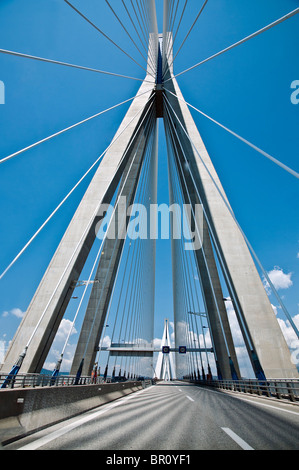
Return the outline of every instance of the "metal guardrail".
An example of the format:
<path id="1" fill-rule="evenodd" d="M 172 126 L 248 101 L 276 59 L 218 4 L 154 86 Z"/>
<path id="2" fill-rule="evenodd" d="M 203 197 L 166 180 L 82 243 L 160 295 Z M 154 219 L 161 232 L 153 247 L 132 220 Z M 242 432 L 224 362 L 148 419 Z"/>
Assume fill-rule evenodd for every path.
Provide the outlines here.
<path id="1" fill-rule="evenodd" d="M 14 376 L 10 376 L 9 373 L 4 374 L 0 374 L 0 392 L 2 385 L 6 383 L 6 387 L 1 389 L 24 388 L 28 387 L 32 388 L 36 387 L 55 386 L 87 385 L 104 383 L 103 377 L 98 377 L 96 378 L 88 376 L 82 376 L 78 379 L 75 375 L 59 375 L 53 378 L 51 375 L 37 374 L 24 374 L 20 373 Z"/>
<path id="2" fill-rule="evenodd" d="M 261 396 L 273 397 L 279 399 L 287 399 L 293 402 L 299 402 L 299 379 L 269 379 L 265 381 L 252 379 L 242 380 L 211 380 L 190 381 L 198 385 L 205 385 L 216 388 L 249 394 L 253 394 Z"/>
<path id="3" fill-rule="evenodd" d="M 0 392 L 2 390 L 16 388 L 28 388 L 56 386 L 90 385 L 102 384 L 105 383 L 130 382 L 130 379 L 125 380 L 121 377 L 118 381 L 118 377 L 112 378 L 108 377 L 105 381 L 102 376 L 95 377 L 87 376 L 82 376 L 79 378 L 74 375 L 60 375 L 53 377 L 50 375 L 29 373 L 25 374 L 20 373 L 16 375 L 9 375 L 9 373 L 0 374 Z M 150 380 L 141 380 L 145 387 L 149 385 L 153 382 Z M 134 382 L 139 381 L 135 377 Z M 5 387 L 1 388 L 5 383 Z"/>

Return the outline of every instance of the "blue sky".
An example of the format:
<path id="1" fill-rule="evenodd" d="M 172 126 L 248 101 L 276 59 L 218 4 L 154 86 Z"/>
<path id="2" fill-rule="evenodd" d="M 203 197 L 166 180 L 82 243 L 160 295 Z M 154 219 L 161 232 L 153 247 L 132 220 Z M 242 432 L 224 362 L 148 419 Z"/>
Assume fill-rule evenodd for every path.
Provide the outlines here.
<path id="1" fill-rule="evenodd" d="M 298 56 L 296 49 L 299 37 L 299 14 L 292 18 L 238 47 L 179 77 L 178 82 L 186 100 L 298 172 L 298 140 L 299 106 L 291 103 L 291 83 L 299 78 Z M 298 180 L 197 113 L 191 111 L 238 220 L 266 270 L 271 273 L 290 315 L 299 317 L 299 281 Z M 140 85 L 138 81 L 102 75 L 86 71 L 0 54 L 0 80 L 5 84 L 5 104 L 0 106 L 0 158 L 6 156 L 72 124 L 135 95 Z M 0 247 L 0 271 L 5 268 L 66 194 L 111 141 L 128 107 L 125 105 L 21 155 L 0 166 Z M 144 79 L 144 71 L 96 31 L 61 0 L 2 0 L 0 4 L 0 48 L 6 49 L 105 70 Z M 174 63 L 176 74 L 268 24 L 299 6 L 296 0 L 210 0 Z M 18 261 L 0 282 L 0 340 L 5 346 L 12 337 L 59 242 L 91 178 L 91 173 Z M 172 318 L 172 292 L 169 243 L 161 241 L 157 244 L 156 311 L 155 337 L 162 337 L 164 317 Z M 74 0 L 73 4 L 110 36 L 138 61 L 145 65 L 103 0 Z M 166 152 L 161 121 L 159 163 L 159 202 L 169 202 L 166 175 Z M 176 50 L 187 33 L 202 2 L 190 0 L 175 45 Z M 156 0 L 160 32 L 162 32 L 162 0 Z M 291 333 L 278 307 L 277 312 L 285 332 Z M 116 11 L 125 18 L 120 1 L 113 0 Z M 271 303 L 278 305 L 271 295 Z"/>

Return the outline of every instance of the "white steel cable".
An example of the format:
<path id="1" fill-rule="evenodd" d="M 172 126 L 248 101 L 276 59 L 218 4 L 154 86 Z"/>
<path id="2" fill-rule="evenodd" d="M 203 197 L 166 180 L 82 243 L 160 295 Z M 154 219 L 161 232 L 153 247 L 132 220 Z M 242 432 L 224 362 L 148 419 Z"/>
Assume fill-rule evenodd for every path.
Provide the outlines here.
<path id="1" fill-rule="evenodd" d="M 148 38 L 149 50 L 151 50 L 150 54 L 154 56 L 155 56 L 155 54 L 153 50 L 153 45 L 151 40 L 150 42 L 150 31 L 146 23 L 147 23 L 145 18 L 144 13 L 138 2 L 138 0 L 136 0 L 136 2 L 137 8 L 139 12 L 139 16 L 143 25 L 143 29 L 145 33 L 145 34 Z M 156 62 L 155 58 L 154 60 L 154 64 Z"/>
<path id="2" fill-rule="evenodd" d="M 179 4 L 179 0 L 177 0 L 177 4 L 176 4 L 174 16 L 172 20 L 172 23 L 169 29 L 169 30 L 173 32 L 173 30 L 175 23 L 177 13 Z M 171 45 L 171 43 L 168 39 L 166 46 L 166 57 L 168 56 L 167 51 L 168 53 L 169 47 L 167 46 Z M 173 45 L 174 39 L 172 39 L 172 47 Z"/>
<path id="3" fill-rule="evenodd" d="M 132 264 L 134 259 L 136 264 L 137 255 L 135 255 L 135 251 L 140 249 L 139 248 L 140 239 L 136 240 L 133 240 L 133 256 L 129 257 L 131 249 L 131 243 L 129 244 L 126 262 L 125 263 L 125 271 L 127 278 L 127 283 L 129 284 L 131 276 L 132 270 Z M 123 294 L 124 288 L 125 277 L 123 274 L 118 296 L 118 300 L 116 310 L 116 318 L 115 318 L 111 341 L 113 341 L 116 326 L 116 322 L 119 313 L 121 309 L 120 308 L 121 299 Z M 147 174 L 149 158 L 147 155 L 142 165 L 145 166 L 145 171 L 142 170 L 139 176 L 139 181 L 138 186 L 141 186 L 143 193 L 145 189 L 145 179 Z M 108 314 L 109 315 L 112 304 L 112 300 L 114 292 L 116 286 L 116 282 L 113 287 L 113 291 L 111 297 Z M 137 190 L 136 188 L 136 193 L 134 199 L 136 202 Z M 125 309 L 123 309 L 123 314 L 124 316 Z M 116 279 L 118 278 L 118 274 L 115 278 Z M 130 265 L 128 266 L 129 261 L 130 261 Z M 150 124 L 150 128 L 153 126 Z M 152 129 L 149 131 L 152 132 Z M 128 286 L 127 291 L 128 293 Z"/>
<path id="4" fill-rule="evenodd" d="M 129 54 L 125 51 L 114 41 L 106 34 L 99 28 L 81 12 L 73 5 L 67 0 L 63 1 L 67 4 L 95 29 L 107 39 L 121 51 L 128 57 L 137 65 L 146 71 L 146 69 L 140 64 Z"/>
<path id="5" fill-rule="evenodd" d="M 100 360 L 100 356 L 102 348 L 103 340 L 105 336 L 107 323 L 110 323 L 109 320 L 112 304 L 114 296 L 114 292 L 116 288 L 117 282 L 116 280 L 119 278 L 119 274 L 122 264 L 122 260 L 124 256 L 125 250 L 123 249 L 121 253 L 121 256 L 118 264 L 117 271 L 115 275 L 115 280 L 110 297 L 108 308 L 106 315 L 105 325 L 104 330 L 102 334 L 102 339 L 100 340 L 98 356 L 98 361 Z M 128 249 L 125 262 L 125 272 L 127 272 L 127 268 L 131 249 L 133 250 L 133 258 L 135 252 L 136 246 L 135 242 L 133 245 L 133 249 L 131 244 L 130 242 Z M 116 318 L 118 315 L 121 294 L 123 290 L 124 277 L 123 278 L 121 284 L 118 303 L 116 311 Z M 144 178 L 144 173 L 148 173 L 141 171 L 139 176 L 139 180 L 138 187 L 141 183 L 142 188 L 144 186 L 143 182 Z M 113 342 L 113 338 L 115 333 L 115 319 L 111 339 L 111 343 Z M 97 311 L 101 298 L 98 301 L 95 311 Z M 108 357 L 107 364 L 108 364 L 110 357 L 110 352 Z M 149 119 L 153 119 L 150 116 Z M 136 198 L 136 194 L 135 196 L 134 200 Z M 144 165 L 145 163 L 141 164 Z M 101 296 L 102 298 L 102 293 Z"/>
<path id="6" fill-rule="evenodd" d="M 179 0 L 177 0 L 177 2 L 174 9 L 173 16 L 170 29 L 172 32 L 173 30 L 176 19 L 177 13 L 178 12 Z"/>
<path id="7" fill-rule="evenodd" d="M 130 79 L 139 81 L 143 81 L 145 80 L 141 79 L 116 73 L 105 71 L 98 69 L 78 65 L 66 62 L 50 59 L 32 55 L 27 54 L 15 51 L 8 50 L 4 49 L 0 49 L 0 53 L 26 58 L 53 64 L 66 66 L 69 67 L 78 69 L 85 70 L 102 74 L 113 76 Z"/>
<path id="8" fill-rule="evenodd" d="M 263 32 L 268 30 L 276 25 L 281 23 L 287 19 L 299 13 L 299 8 L 296 8 L 296 9 L 287 14 L 266 26 L 255 32 L 235 43 L 229 46 L 215 54 L 188 68 L 181 72 L 166 80 L 164 81 L 166 82 L 185 73 L 194 69 L 204 63 L 224 53 L 245 42 L 252 38 L 257 36 Z"/>
<path id="9" fill-rule="evenodd" d="M 151 54 L 154 58 L 153 60 L 155 65 L 154 66 L 154 70 L 158 69 L 157 68 L 158 46 L 158 31 L 156 11 L 155 0 L 143 0 L 143 9 L 147 18 L 149 29 L 149 45 L 150 45 L 149 49 L 151 50 Z M 156 39 L 153 42 L 153 36 Z"/>
<path id="10" fill-rule="evenodd" d="M 240 231 L 248 247 L 262 272 L 278 302 L 293 328 L 293 329 L 299 339 L 299 332 L 291 316 L 287 310 L 285 306 L 277 292 L 268 274 L 262 265 L 258 257 L 246 236 L 238 222 L 232 210 L 229 205 L 212 175 L 201 156 L 195 145 L 189 136 L 181 122 L 170 103 L 166 96 L 165 97 L 167 103 L 171 108 L 177 120 L 184 132 L 200 159 L 205 168 L 213 182 L 224 203 Z"/>
<path id="11" fill-rule="evenodd" d="M 129 12 L 128 8 L 125 3 L 124 0 L 122 0 L 122 3 L 125 10 L 131 22 L 141 44 L 145 52 L 148 56 L 148 60 L 149 60 L 152 70 L 155 70 L 156 65 L 154 62 L 149 50 L 147 50 L 141 37 L 132 18 L 130 11 Z"/>
<path id="12" fill-rule="evenodd" d="M 171 63 L 170 64 L 167 68 L 167 70 L 170 68 L 180 51 L 184 45 L 191 32 L 199 18 L 205 7 L 208 1 L 209 0 L 205 0 L 205 1 L 200 10 L 198 14 L 188 32 L 180 46 L 178 50 L 173 58 Z"/>
<path id="13" fill-rule="evenodd" d="M 85 352 L 84 353 L 84 357 L 85 357 L 87 350 L 88 345 L 90 341 L 91 334 L 94 327 L 95 322 L 96 318 L 96 313 L 98 310 L 98 308 L 102 299 L 103 290 L 102 289 L 100 298 L 98 300 L 97 305 L 95 309 L 95 316 L 94 314 L 92 325 L 90 326 L 88 338 L 86 342 Z M 119 195 L 115 203 L 112 214 L 111 214 L 108 226 L 104 236 L 103 239 L 102 245 L 108 234 L 110 225 L 111 225 L 115 212 L 118 206 L 118 203 L 122 195 L 122 190 L 120 190 Z M 136 159 L 138 152 L 136 151 L 134 158 L 133 158 L 124 181 L 122 184 L 122 189 L 124 188 L 127 180 L 130 174 L 130 171 Z M 142 121 L 143 122 L 144 122 L 146 117 L 150 110 L 152 111 L 152 105 L 147 111 Z M 137 131 L 136 129 L 135 135 L 137 135 L 140 129 L 141 125 L 139 125 Z M 115 244 L 111 255 L 112 257 L 115 249 Z M 107 274 L 106 276 L 105 281 L 103 285 L 106 285 Z M 108 321 L 109 311 L 108 313 L 106 322 Z M 114 291 L 114 286 L 113 288 L 113 293 Z M 117 277 L 114 278 L 117 279 Z M 122 259 L 122 254 L 121 257 Z"/>
<path id="14" fill-rule="evenodd" d="M 180 19 L 177 26 L 176 32 L 173 38 L 173 45 L 174 45 L 178 32 L 180 28 L 181 24 L 186 8 L 188 1 L 189 0 L 185 0 L 185 3 L 181 14 Z"/>
<path id="15" fill-rule="evenodd" d="M 37 146 L 49 140 L 70 130 L 101 115 L 126 103 L 148 92 L 144 92 L 139 95 L 137 95 L 126 100 L 91 116 L 57 132 L 28 146 L 1 159 L 0 160 L 0 164 L 1 164 L 15 157 L 20 154 Z"/>
<path id="16" fill-rule="evenodd" d="M 168 1 L 165 2 L 164 7 L 164 11 L 163 36 L 163 40 L 165 52 L 165 58 L 166 59 L 161 62 L 164 64 L 163 70 L 167 61 L 167 52 L 169 40 L 169 36 L 171 36 L 171 32 L 172 30 L 170 25 L 171 23 L 171 14 L 173 7 L 173 0 L 168 0 L 171 1 L 170 7 Z"/>
<path id="17" fill-rule="evenodd" d="M 126 5 L 124 0 L 121 0 L 125 10 L 132 24 L 139 39 L 139 40 L 143 47 L 146 53 L 147 53 L 147 51 L 142 39 L 140 35 L 132 18 L 132 16 L 127 6 Z"/>
<path id="18" fill-rule="evenodd" d="M 137 326 L 137 320 L 141 328 L 142 325 L 141 316 L 144 315 L 145 308 L 141 309 L 140 307 L 141 293 L 143 293 L 143 300 L 147 297 L 149 291 L 145 292 L 143 288 L 144 284 L 144 270 L 143 268 L 146 264 L 147 268 L 146 271 L 151 269 L 148 262 L 143 262 L 146 256 L 148 256 L 148 251 L 142 240 L 138 236 L 138 242 L 140 246 L 137 259 L 132 261 L 135 263 L 134 268 L 134 272 L 130 288 L 131 293 L 127 307 L 127 300 L 124 300 L 124 310 L 127 310 L 126 319 L 126 327 L 124 333 L 124 337 L 130 339 L 127 335 L 127 328 L 130 317 L 132 326 L 133 314 L 129 312 L 134 312 L 134 316 L 138 319 L 133 322 L 133 325 Z M 146 155 L 147 161 L 143 163 L 145 166 L 140 184 L 140 188 L 135 197 L 139 202 L 143 201 L 143 204 L 146 205 L 146 200 L 150 192 L 151 173 L 153 169 L 152 156 L 152 150 L 154 142 L 155 124 L 154 126 L 154 120 L 151 125 L 151 132 L 150 141 L 146 150 L 147 156 Z M 127 286 L 127 291 L 129 287 L 129 280 Z M 138 338 L 136 329 L 136 338 Z M 139 337 L 141 339 L 141 333 Z"/>
<path id="19" fill-rule="evenodd" d="M 122 195 L 122 191 L 123 190 L 121 190 L 117 199 L 114 206 L 105 234 L 101 243 L 100 249 L 95 263 L 94 264 L 89 280 L 91 279 L 92 273 L 96 265 L 97 260 L 100 252 L 101 252 L 102 248 L 103 245 L 108 233 L 109 233 L 109 229 L 113 219 L 115 213 L 118 206 L 119 200 L 121 199 Z M 137 151 L 131 163 L 126 176 L 122 184 L 122 189 L 125 187 L 127 180 L 128 179 L 130 175 L 130 171 L 135 161 L 137 155 Z M 85 357 L 93 328 L 91 327 L 90 329 L 88 338 L 86 342 L 85 349 L 83 357 Z M 95 322 L 96 315 L 94 315 L 92 327 L 94 324 L 94 320 Z"/>
<path id="20" fill-rule="evenodd" d="M 105 0 L 107 4 L 111 10 L 115 17 L 118 21 L 130 39 L 133 44 L 140 54 L 145 61 L 147 62 L 147 58 L 144 55 L 140 50 L 138 46 L 132 37 L 123 23 L 117 14 L 114 9 L 111 5 L 109 1 L 110 0 Z M 151 68 L 153 73 L 155 73 L 153 69 Z M 153 76 L 154 76 L 152 73 L 150 74 Z"/>
<path id="21" fill-rule="evenodd" d="M 4 276 L 20 257 L 33 241 L 36 237 L 46 225 L 52 218 L 55 214 L 66 201 L 74 191 L 90 172 L 94 167 L 101 159 L 110 148 L 123 133 L 126 129 L 137 116 L 141 111 L 139 111 L 125 127 L 120 133 L 120 134 L 116 136 L 110 144 L 92 165 L 69 192 L 54 210 L 45 221 L 39 228 L 25 245 L 5 269 L 0 276 L 0 281 Z"/>
<path id="22" fill-rule="evenodd" d="M 63 357 L 68 341 L 73 330 L 79 312 L 84 299 L 92 276 L 102 250 L 104 240 L 103 238 L 103 242 L 101 244 L 94 262 L 87 281 L 82 295 L 74 317 L 69 331 L 62 350 L 61 354 L 61 358 Z"/>
<path id="23" fill-rule="evenodd" d="M 102 251 L 103 245 L 104 242 L 107 236 L 108 230 L 112 220 L 115 209 L 117 205 L 118 200 L 115 204 L 115 207 L 105 235 L 102 241 L 90 273 L 82 295 L 78 306 L 69 331 L 62 350 L 60 358 L 62 360 L 68 341 L 73 330 L 79 312 L 87 291 L 90 282 L 92 277 L 100 255 Z M 127 179 L 128 175 L 127 176 L 122 186 L 124 187 L 125 183 Z M 130 169 L 131 168 L 133 161 L 130 165 Z M 115 248 L 116 247 L 114 247 L 113 252 Z"/>
<path id="24" fill-rule="evenodd" d="M 148 23 L 145 16 L 144 11 L 142 8 L 142 5 L 139 4 L 139 0 L 136 0 L 137 9 L 138 9 L 142 24 L 143 24 L 144 30 L 147 36 L 148 35 L 150 34 Z"/>
<path id="25" fill-rule="evenodd" d="M 172 92 L 166 88 L 163 89 L 169 93 L 170 93 L 178 99 L 183 102 L 187 105 L 195 110 L 199 113 L 207 118 L 243 142 L 264 156 L 282 168 L 286 171 L 294 176 L 298 179 L 299 177 L 299 173 L 290 168 L 269 154 L 258 147 L 228 128 L 211 117 L 192 105 L 183 99 L 180 98 Z"/>
<path id="26" fill-rule="evenodd" d="M 27 343 L 25 349 L 29 349 L 28 348 L 40 324 L 43 319 L 46 312 L 50 304 L 53 299 L 56 292 L 71 262 L 74 257 L 76 252 L 80 246 L 91 225 L 94 218 L 98 212 L 101 202 L 97 206 L 90 221 L 89 221 L 74 250 L 68 262 L 65 267 L 63 272 L 59 280 L 48 301 L 46 306 L 43 311 Z M 131 123 L 144 108 L 140 110 L 135 116 L 122 131 L 123 132 Z M 114 139 L 110 146 L 114 143 L 116 139 Z M 124 158 L 126 151 L 122 158 Z M 152 99 L 150 98 L 148 102 Z"/>
<path id="27" fill-rule="evenodd" d="M 141 32 L 145 40 L 145 43 L 147 43 L 146 35 L 144 30 L 141 24 L 137 13 L 134 5 L 133 1 L 131 0 L 131 4 L 136 18 Z"/>
<path id="28" fill-rule="evenodd" d="M 189 201 L 193 218 L 194 218 L 195 228 L 202 247 L 202 254 L 204 261 L 209 281 L 210 286 L 212 291 L 213 298 L 217 312 L 218 318 L 221 328 L 223 336 L 226 349 L 229 357 L 229 349 L 226 337 L 222 320 L 216 295 L 214 286 L 213 284 L 205 250 L 203 248 L 203 242 L 198 225 L 192 204 L 188 187 L 187 183 L 185 179 L 184 173 L 182 171 L 182 175 L 185 188 Z M 171 117 L 172 125 L 173 129 L 175 125 L 173 121 Z M 168 110 L 169 117 L 170 116 L 169 109 Z M 168 101 L 167 105 L 170 103 Z M 190 172 L 191 175 L 191 171 Z"/>
<path id="29" fill-rule="evenodd" d="M 225 267 L 217 245 L 213 231 L 206 210 L 199 192 L 190 169 L 189 171 L 196 193 L 201 205 L 205 219 L 207 223 L 211 237 L 213 241 L 223 272 L 226 276 L 228 283 L 233 295 L 234 295 L 230 280 Z M 171 116 L 169 110 L 167 110 L 172 123 L 172 134 L 174 130 L 177 140 L 179 144 L 179 148 L 180 149 L 176 148 L 177 159 L 177 168 L 179 164 L 180 170 L 184 183 L 189 200 L 191 202 L 189 189 L 186 182 L 182 165 L 178 156 L 180 151 L 186 163 L 187 163 L 187 158 L 183 147 L 174 124 Z M 240 319 L 240 322 L 242 322 L 244 333 L 244 337 L 249 345 L 250 345 L 250 349 L 254 349 L 252 346 L 252 341 L 248 336 L 248 332 L 244 324 L 243 318 L 241 313 L 239 309 L 239 305 L 236 303 Z M 215 351 L 215 347 L 210 324 L 209 316 L 207 314 L 207 319 L 211 333 L 211 339 Z M 205 307 L 205 311 L 208 311 L 204 293 L 202 297 L 204 302 Z M 199 279 L 201 286 L 201 290 L 203 294 L 203 289 L 201 276 L 199 271 Z M 198 304 L 199 306 L 199 301 L 196 288 L 195 288 Z M 222 328 L 223 333 L 225 337 L 226 337 L 224 328 Z M 200 321 L 202 327 L 202 320 L 200 315 Z M 218 318 L 222 325 L 221 317 Z M 228 352 L 229 357 L 231 352 Z M 217 306 L 216 301 L 215 304 Z M 173 140 L 174 143 L 174 137 Z M 205 346 L 206 349 L 206 343 Z"/>
<path id="30" fill-rule="evenodd" d="M 209 232 L 213 241 L 215 249 L 217 253 L 220 264 L 224 274 L 228 286 L 233 297 L 233 301 L 235 301 L 235 307 L 234 307 L 239 315 L 240 322 L 242 322 L 243 330 L 247 341 L 250 346 L 250 349 L 254 349 L 252 345 L 252 342 L 247 332 L 239 305 L 235 298 L 235 293 L 228 274 L 226 266 L 223 262 L 223 260 L 219 250 L 211 224 L 200 194 L 194 180 L 192 173 L 190 171 L 191 178 L 195 188 L 197 196 L 203 209 L 203 213 L 209 229 Z M 180 145 L 180 150 L 183 156 L 186 163 L 187 163 L 187 158 L 184 149 L 177 133 L 176 127 L 174 128 L 175 134 L 178 141 Z M 206 311 L 207 309 L 206 305 L 205 307 Z M 182 167 L 181 170 L 182 173 Z"/>
<path id="31" fill-rule="evenodd" d="M 167 124 L 168 128 L 168 132 L 169 136 L 166 136 L 167 140 L 171 140 L 171 143 L 168 143 L 169 148 L 168 152 L 170 156 L 170 148 L 172 148 L 172 154 L 175 160 L 176 159 L 175 152 L 177 155 L 178 151 L 174 141 L 173 136 L 170 135 L 170 130 L 172 134 L 169 118 Z M 174 180 L 174 176 L 172 176 L 172 173 L 176 175 L 177 183 L 178 188 L 180 185 L 178 178 L 178 167 L 176 163 L 169 158 L 168 162 L 169 168 L 169 177 Z M 206 355 L 207 363 L 209 362 L 208 360 L 207 349 L 204 331 L 203 328 L 202 319 L 200 315 L 200 320 L 203 338 Z M 178 201 L 178 195 L 179 191 L 176 188 L 175 182 L 173 180 L 172 186 L 172 190 L 173 194 L 176 194 L 176 198 Z M 186 326 L 189 322 L 187 314 L 188 308 L 186 304 L 186 311 L 184 315 Z M 195 288 L 197 299 L 197 303 L 200 312 L 200 303 L 198 297 L 197 289 Z M 184 251 L 182 246 L 180 245 L 181 258 L 183 258 Z M 205 310 L 207 311 L 207 308 L 205 304 L 205 297 L 203 294 L 203 302 L 205 306 Z M 200 351 L 201 366 L 203 367 L 202 356 Z M 194 300 L 193 302 L 193 310 L 195 313 L 196 309 L 194 307 Z M 211 339 L 213 343 L 213 337 L 211 333 Z M 185 291 L 186 289 L 186 280 L 185 282 Z M 194 276 L 192 276 L 194 283 Z M 207 321 L 209 321 L 208 316 L 207 317 Z M 198 343 L 199 341 L 199 334 L 198 336 Z M 173 201 L 175 198 L 173 195 Z M 202 290 L 202 284 L 201 286 L 201 292 Z M 199 276 L 199 280 L 201 283 L 200 278 Z M 189 252 L 190 256 L 191 258 L 191 254 Z M 215 352 L 215 346 L 214 349 Z"/>

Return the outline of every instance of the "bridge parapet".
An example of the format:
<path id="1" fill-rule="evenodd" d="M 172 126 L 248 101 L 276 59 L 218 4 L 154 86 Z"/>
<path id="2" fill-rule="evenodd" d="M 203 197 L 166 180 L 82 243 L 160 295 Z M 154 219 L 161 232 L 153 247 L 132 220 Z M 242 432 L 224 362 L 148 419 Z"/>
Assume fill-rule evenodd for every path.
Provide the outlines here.
<path id="1" fill-rule="evenodd" d="M 200 386 L 210 386 L 222 390 L 226 390 L 230 391 L 269 397 L 269 398 L 284 399 L 289 400 L 299 405 L 299 379 L 267 379 L 266 381 L 253 379 L 241 380 L 216 380 L 189 380 L 188 381 Z"/>
<path id="2" fill-rule="evenodd" d="M 147 383 L 140 381 L 128 381 L 117 383 L 104 383 L 89 385 L 85 385 L 53 386 L 19 387 L 12 389 L 2 389 L 0 392 L 0 441 L 4 444 L 38 430 L 57 423 L 137 391 L 145 387 Z"/>

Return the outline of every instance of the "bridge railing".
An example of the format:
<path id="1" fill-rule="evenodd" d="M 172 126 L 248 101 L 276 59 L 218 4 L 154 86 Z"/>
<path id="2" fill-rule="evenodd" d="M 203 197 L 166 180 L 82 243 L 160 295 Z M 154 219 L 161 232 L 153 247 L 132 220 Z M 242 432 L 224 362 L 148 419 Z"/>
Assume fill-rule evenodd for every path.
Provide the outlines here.
<path id="1" fill-rule="evenodd" d="M 28 388 L 52 386 L 61 386 L 84 385 L 89 385 L 105 383 L 111 383 L 129 381 L 130 379 L 124 380 L 124 377 L 117 377 L 113 378 L 109 377 L 105 380 L 102 376 L 95 377 L 87 376 L 82 376 L 78 377 L 74 375 L 59 375 L 53 378 L 52 375 L 28 373 L 24 374 L 20 373 L 16 375 L 11 375 L 8 373 L 2 373 L 0 376 L 0 389 L 17 388 Z M 139 378 L 135 378 L 134 380 L 140 380 L 145 387 L 151 384 L 153 381 Z"/>
<path id="2" fill-rule="evenodd" d="M 190 381 L 198 385 L 202 385 L 214 387 L 214 388 L 227 390 L 262 396 L 272 397 L 280 399 L 287 399 L 293 402 L 299 401 L 299 379 L 269 379 L 265 381 L 252 379 L 234 380 L 216 380 L 193 380 Z"/>
<path id="3" fill-rule="evenodd" d="M 55 386 L 87 385 L 104 383 L 103 377 L 82 376 L 78 378 L 72 375 L 59 375 L 53 378 L 51 375 L 37 374 L 24 374 L 20 373 L 14 376 L 10 376 L 8 373 L 0 374 L 0 389 L 9 388 L 24 388 L 28 387 L 32 388 L 36 387 Z"/>

